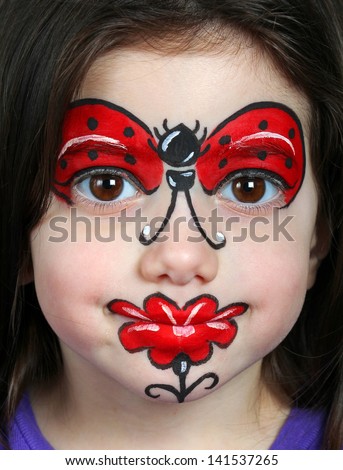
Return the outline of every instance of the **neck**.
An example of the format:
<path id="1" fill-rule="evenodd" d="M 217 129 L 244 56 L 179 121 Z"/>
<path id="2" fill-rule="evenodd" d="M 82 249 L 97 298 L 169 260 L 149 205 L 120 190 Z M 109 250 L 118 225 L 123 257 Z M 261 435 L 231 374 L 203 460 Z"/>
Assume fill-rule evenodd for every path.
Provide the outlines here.
<path id="1" fill-rule="evenodd" d="M 34 411 L 39 425 L 47 440 L 57 449 L 242 449 L 267 449 L 272 443 L 287 414 L 288 408 L 273 398 L 266 388 L 260 385 L 260 363 L 257 363 L 215 391 L 200 399 L 182 404 L 161 402 L 132 394 L 126 389 L 110 381 L 99 384 L 94 376 L 94 385 L 86 388 L 81 374 L 71 379 L 67 373 L 60 383 L 60 387 L 33 391 L 31 395 Z M 63 394 L 58 392 L 63 389 Z"/>

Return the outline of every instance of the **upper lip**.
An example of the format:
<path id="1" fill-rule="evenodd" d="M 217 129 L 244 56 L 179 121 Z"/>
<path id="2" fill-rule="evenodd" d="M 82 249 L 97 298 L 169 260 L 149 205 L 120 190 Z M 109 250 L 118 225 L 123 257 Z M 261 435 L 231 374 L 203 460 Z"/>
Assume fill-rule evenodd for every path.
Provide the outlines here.
<path id="1" fill-rule="evenodd" d="M 184 326 L 201 324 L 210 322 L 223 321 L 243 314 L 248 309 L 248 305 L 243 302 L 235 302 L 218 309 L 218 300 L 213 295 L 204 294 L 194 298 L 185 303 L 183 307 L 179 307 L 176 302 L 160 293 L 156 293 L 149 296 L 144 300 L 142 309 L 132 303 L 125 300 L 117 299 L 112 300 L 108 305 L 108 309 L 113 313 L 141 322 L 149 322 L 174 326 Z"/>

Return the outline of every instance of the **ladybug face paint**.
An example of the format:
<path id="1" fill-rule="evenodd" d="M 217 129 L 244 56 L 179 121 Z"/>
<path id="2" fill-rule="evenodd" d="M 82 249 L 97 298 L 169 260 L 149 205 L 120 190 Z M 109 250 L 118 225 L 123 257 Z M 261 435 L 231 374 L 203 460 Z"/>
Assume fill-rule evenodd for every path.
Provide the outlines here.
<path id="1" fill-rule="evenodd" d="M 207 131 L 205 127 L 202 138 L 198 139 L 196 135 L 200 127 L 199 121 L 196 121 L 196 127 L 192 130 L 183 124 L 181 124 L 171 129 L 168 128 L 166 118 L 163 123 L 163 127 L 166 132 L 162 136 L 157 128 L 154 128 L 154 131 L 159 140 L 157 150 L 161 159 L 172 167 L 181 167 L 193 165 L 197 160 L 200 155 L 202 155 L 201 146 L 205 139 Z"/>
<path id="2" fill-rule="evenodd" d="M 110 103 L 99 100 L 86 99 L 72 103 L 64 121 L 62 135 L 62 144 L 55 175 L 54 189 L 57 195 L 69 203 L 72 203 L 71 191 L 74 178 L 91 169 L 100 168 L 117 168 L 130 179 L 146 194 L 151 194 L 158 188 L 161 182 L 163 171 L 163 165 L 155 150 L 151 145 L 153 137 L 148 127 L 142 122 L 124 109 Z"/>
<path id="3" fill-rule="evenodd" d="M 219 186 L 228 176 L 240 171 L 254 169 L 258 171 L 264 171 L 276 177 L 283 185 L 285 205 L 289 205 L 299 190 L 303 180 L 305 169 L 305 151 L 303 135 L 301 124 L 294 112 L 282 104 L 274 103 L 255 103 L 244 108 L 224 121 L 214 130 L 206 141 L 206 154 L 198 160 L 196 166 L 199 179 L 205 191 L 210 194 L 214 194 Z"/>
<path id="4" fill-rule="evenodd" d="M 162 181 L 165 163 L 166 168 L 165 176 L 171 191 L 171 200 L 163 222 L 157 233 L 150 239 L 141 233 L 140 242 L 146 246 L 155 241 L 169 221 L 174 210 L 179 191 L 184 193 L 195 225 L 211 247 L 217 249 L 225 246 L 225 239 L 215 242 L 210 239 L 202 227 L 193 205 L 191 191 L 197 177 L 207 195 L 215 195 L 222 186 L 236 175 L 277 181 L 283 193 L 283 202 L 280 207 L 285 207 L 291 203 L 300 189 L 305 174 L 305 149 L 301 123 L 293 111 L 282 104 L 271 102 L 254 103 L 242 109 L 225 120 L 207 137 L 207 130 L 197 120 L 193 130 L 182 123 L 170 129 L 166 118 L 163 123 L 163 132 L 154 127 L 156 140 L 148 127 L 136 117 L 124 109 L 108 102 L 96 99 L 85 99 L 72 103 L 64 122 L 62 144 L 55 175 L 54 190 L 57 195 L 69 203 L 73 203 L 72 192 L 74 179 L 91 170 L 117 169 L 122 177 L 129 179 L 145 194 L 150 194 L 157 190 Z"/>
<path id="5" fill-rule="evenodd" d="M 146 350 L 151 364 L 158 369 L 166 369 L 171 368 L 179 378 L 179 389 L 169 384 L 155 384 L 148 386 L 145 390 L 146 395 L 152 398 L 159 398 L 159 393 L 155 390 L 164 390 L 174 395 L 180 403 L 197 387 L 206 381 L 206 389 L 214 388 L 220 382 L 216 373 L 207 373 L 199 378 L 194 382 L 186 386 L 187 375 L 191 367 L 206 363 L 211 359 L 213 352 L 213 345 L 222 349 L 227 349 L 235 339 L 238 329 L 235 318 L 245 313 L 249 307 L 246 303 L 232 303 L 218 310 L 219 302 L 216 297 L 209 295 L 202 295 L 187 302 L 182 308 L 174 301 L 158 292 L 147 297 L 144 301 L 143 309 L 125 300 L 117 299 L 112 300 L 107 306 L 112 314 L 119 315 L 130 320 L 122 325 L 118 333 L 121 344 L 129 353 L 139 353 Z"/>

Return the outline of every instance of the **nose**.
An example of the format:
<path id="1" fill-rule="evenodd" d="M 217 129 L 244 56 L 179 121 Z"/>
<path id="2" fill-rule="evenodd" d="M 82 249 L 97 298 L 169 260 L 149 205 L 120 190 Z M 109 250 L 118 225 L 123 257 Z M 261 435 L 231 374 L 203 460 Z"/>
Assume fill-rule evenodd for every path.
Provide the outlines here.
<path id="1" fill-rule="evenodd" d="M 150 282 L 159 283 L 163 281 L 167 281 L 175 285 L 181 286 L 186 285 L 192 282 L 208 283 L 215 279 L 218 272 L 218 251 L 210 247 L 204 239 L 190 240 L 188 230 L 186 227 L 182 232 L 178 241 L 173 240 L 171 233 L 164 237 L 162 241 L 158 241 L 146 247 L 143 247 L 143 253 L 140 260 L 140 272 L 144 279 Z"/>

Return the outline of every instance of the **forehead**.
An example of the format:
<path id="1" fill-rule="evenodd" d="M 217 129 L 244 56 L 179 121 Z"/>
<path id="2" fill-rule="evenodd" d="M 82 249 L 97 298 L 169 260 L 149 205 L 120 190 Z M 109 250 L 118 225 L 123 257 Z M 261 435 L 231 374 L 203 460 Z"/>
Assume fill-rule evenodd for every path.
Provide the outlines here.
<path id="1" fill-rule="evenodd" d="M 196 119 L 210 131 L 220 122 L 243 107 L 257 101 L 274 101 L 283 103 L 292 109 L 298 115 L 307 134 L 309 106 L 306 100 L 298 90 L 288 82 L 267 57 L 254 46 L 242 45 L 236 47 L 230 46 L 226 50 L 184 52 L 177 54 L 165 54 L 150 50 L 126 49 L 111 52 L 95 61 L 85 78 L 80 91 L 79 98 L 97 98 L 109 101 L 125 108 L 136 115 L 150 127 L 159 126 L 166 117 L 170 126 L 177 125 L 182 122 L 192 128 Z"/>

